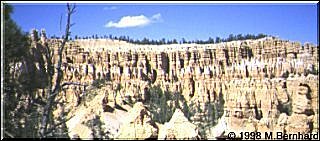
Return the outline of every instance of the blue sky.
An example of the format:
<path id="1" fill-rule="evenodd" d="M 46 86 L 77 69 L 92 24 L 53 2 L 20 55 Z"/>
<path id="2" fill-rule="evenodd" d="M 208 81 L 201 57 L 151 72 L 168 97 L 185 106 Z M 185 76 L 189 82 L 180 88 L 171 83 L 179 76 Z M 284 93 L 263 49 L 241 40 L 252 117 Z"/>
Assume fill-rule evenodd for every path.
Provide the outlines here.
<path id="1" fill-rule="evenodd" d="M 134 39 L 141 39 L 145 37 L 158 40 L 162 38 L 171 39 L 175 38 L 179 41 L 182 37 L 188 40 L 198 40 L 196 39 L 206 40 L 210 37 L 214 38 L 217 36 L 225 38 L 230 34 L 255 34 L 262 33 L 270 35 L 279 36 L 280 38 L 294 41 L 317 43 L 318 34 L 317 11 L 317 4 L 243 4 L 158 4 L 154 3 L 150 4 L 115 4 L 117 3 L 109 4 L 82 4 L 78 3 L 75 14 L 73 15 L 72 20 L 75 24 L 71 29 L 72 35 L 86 36 L 90 36 L 94 34 L 103 35 L 107 35 L 111 34 L 117 36 L 124 35 Z M 41 29 L 45 28 L 49 36 L 54 35 L 61 36 L 64 30 L 65 24 L 62 24 L 61 33 L 59 23 L 61 14 L 64 23 L 66 18 L 66 8 L 65 4 L 37 4 L 31 3 L 27 4 L 19 3 L 13 4 L 14 10 L 12 17 L 22 29 L 24 31 L 29 31 L 33 28 Z"/>

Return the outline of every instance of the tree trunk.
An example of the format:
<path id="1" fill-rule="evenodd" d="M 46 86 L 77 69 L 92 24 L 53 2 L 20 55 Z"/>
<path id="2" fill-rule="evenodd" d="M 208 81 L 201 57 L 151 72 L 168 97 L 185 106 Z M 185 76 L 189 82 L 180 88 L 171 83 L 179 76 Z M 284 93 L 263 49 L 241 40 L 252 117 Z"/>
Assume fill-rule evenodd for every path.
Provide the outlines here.
<path id="1" fill-rule="evenodd" d="M 62 61 L 62 55 L 65 45 L 68 40 L 70 33 L 70 27 L 72 26 L 70 23 L 71 19 L 71 15 L 75 12 L 75 5 L 71 6 L 68 3 L 67 6 L 67 11 L 68 9 L 67 18 L 67 23 L 64 38 L 62 43 L 58 50 L 58 54 L 59 56 L 58 60 L 57 69 L 56 67 L 58 73 L 56 77 L 55 85 L 53 91 L 52 88 L 52 84 L 50 81 L 48 86 L 49 90 L 47 97 L 48 100 L 46 105 L 43 110 L 43 112 L 40 129 L 39 133 L 41 138 L 46 138 L 48 133 L 52 132 L 53 129 L 48 130 L 47 126 L 48 126 L 49 119 L 49 115 L 52 111 L 53 105 L 57 94 L 60 92 L 61 88 L 62 73 L 63 73 L 61 69 Z"/>

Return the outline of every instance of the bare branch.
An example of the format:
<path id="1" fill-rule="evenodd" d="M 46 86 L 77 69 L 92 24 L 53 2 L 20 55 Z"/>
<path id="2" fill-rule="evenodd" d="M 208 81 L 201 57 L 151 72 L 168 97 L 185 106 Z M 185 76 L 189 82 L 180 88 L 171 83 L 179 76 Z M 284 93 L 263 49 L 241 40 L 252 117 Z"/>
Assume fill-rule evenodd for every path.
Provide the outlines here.
<path id="1" fill-rule="evenodd" d="M 68 13 L 72 14 L 76 12 L 75 10 L 76 6 L 75 4 L 71 5 L 68 3 L 67 2 Z"/>
<path id="2" fill-rule="evenodd" d="M 61 87 L 63 87 L 69 85 L 74 85 L 85 86 L 89 86 L 85 84 L 81 84 L 80 82 L 66 82 L 62 84 Z"/>
<path id="3" fill-rule="evenodd" d="M 12 134 L 7 131 L 5 131 L 3 132 L 9 136 L 9 137 L 14 138 L 15 138 Z"/>
<path id="4" fill-rule="evenodd" d="M 46 103 L 40 99 L 34 99 L 33 102 L 33 104 L 37 105 L 42 107 L 46 105 Z"/>
<path id="5" fill-rule="evenodd" d="M 73 23 L 69 26 L 71 27 L 75 25 L 75 23 Z"/>
<path id="6" fill-rule="evenodd" d="M 74 117 L 74 115 L 65 120 L 60 122 L 60 123 L 53 125 L 50 130 L 48 130 L 45 134 L 47 135 L 51 133 L 55 128 L 65 123 L 70 120 L 70 119 Z"/>
<path id="7" fill-rule="evenodd" d="M 56 70 L 57 68 L 57 73 L 55 81 L 55 85 L 52 91 L 50 89 L 50 93 L 48 97 L 48 101 L 44 108 L 40 129 L 40 133 L 39 131 L 41 137 L 46 137 L 47 135 L 48 130 L 47 128 L 49 117 L 50 112 L 52 112 L 52 107 L 54 104 L 55 99 L 56 95 L 60 92 L 61 88 L 62 88 L 61 83 L 63 75 L 63 73 L 61 69 L 62 63 L 62 54 L 69 37 L 70 33 L 70 29 L 71 25 L 70 26 L 71 20 L 71 16 L 75 11 L 76 6 L 74 5 L 69 5 L 69 2 L 67 5 L 67 21 L 66 25 L 65 34 L 62 42 L 58 50 L 58 60 Z"/>
<path id="8" fill-rule="evenodd" d="M 58 93 L 59 92 L 53 92 L 49 97 L 49 99 L 52 97 L 56 96 Z"/>
<path id="9" fill-rule="evenodd" d="M 61 34 L 62 26 L 62 13 L 60 16 L 60 20 L 59 25 L 60 32 Z"/>
<path id="10" fill-rule="evenodd" d="M 66 82 L 62 84 L 59 88 L 62 88 L 68 85 L 72 85 L 85 86 L 89 86 L 85 84 L 81 84 L 80 82 Z M 50 98 L 55 96 L 61 91 L 59 90 L 53 90 L 57 92 L 53 92 L 49 97 Z"/>

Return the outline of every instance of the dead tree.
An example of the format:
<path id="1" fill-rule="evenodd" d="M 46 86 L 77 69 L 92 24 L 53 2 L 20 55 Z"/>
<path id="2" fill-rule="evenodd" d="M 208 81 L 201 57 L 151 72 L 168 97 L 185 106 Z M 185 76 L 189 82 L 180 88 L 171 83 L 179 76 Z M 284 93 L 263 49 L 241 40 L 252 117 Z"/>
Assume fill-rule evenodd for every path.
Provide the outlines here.
<path id="1" fill-rule="evenodd" d="M 70 35 L 70 28 L 74 25 L 72 24 L 71 23 L 71 16 L 75 11 L 76 6 L 67 4 L 67 22 L 64 37 L 62 42 L 58 49 L 58 60 L 55 70 L 56 68 L 57 73 L 56 78 L 54 84 L 52 82 L 49 82 L 48 88 L 47 100 L 45 107 L 44 106 L 42 116 L 41 123 L 39 133 L 41 138 L 46 138 L 48 134 L 49 133 L 53 131 L 53 129 L 48 129 L 49 119 L 49 115 L 51 114 L 53 107 L 55 103 L 55 99 L 58 93 L 60 92 L 63 85 L 69 85 L 67 84 L 63 84 L 62 86 L 61 82 L 63 77 L 63 73 L 61 69 L 62 63 L 62 55 L 65 45 L 67 42 Z M 57 126 L 52 126 L 55 127 Z"/>

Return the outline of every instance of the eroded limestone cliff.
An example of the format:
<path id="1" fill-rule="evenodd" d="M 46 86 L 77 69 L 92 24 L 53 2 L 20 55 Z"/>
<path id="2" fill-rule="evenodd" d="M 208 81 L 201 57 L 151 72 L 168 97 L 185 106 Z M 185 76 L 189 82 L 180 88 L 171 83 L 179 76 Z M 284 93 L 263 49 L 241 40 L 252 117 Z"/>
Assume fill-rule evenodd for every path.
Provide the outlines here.
<path id="1" fill-rule="evenodd" d="M 307 43 L 303 45 L 297 42 L 292 42 L 270 37 L 254 40 L 235 41 L 215 44 L 198 45 L 194 44 L 150 45 L 135 45 L 120 41 L 106 39 L 84 40 L 76 40 L 68 43 L 63 54 L 63 63 L 64 82 L 75 82 L 87 85 L 88 86 L 71 86 L 65 87 L 58 97 L 64 103 L 63 110 L 70 111 L 68 117 L 74 116 L 67 123 L 70 137 L 91 138 L 125 138 L 194 139 L 206 138 L 211 139 L 233 132 L 238 133 L 246 131 L 253 132 L 257 131 L 261 132 L 278 131 L 289 133 L 301 132 L 304 134 L 318 131 L 319 110 L 318 106 L 319 68 L 319 48 Z M 52 39 L 46 41 L 49 47 L 53 48 L 55 58 L 60 41 Z M 94 124 L 89 124 L 92 120 Z"/>

